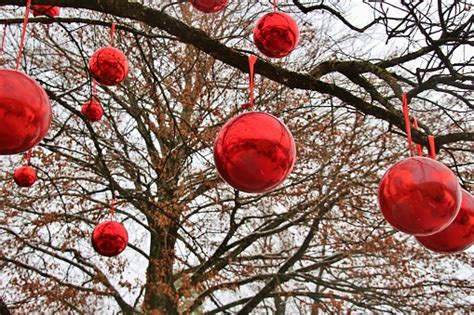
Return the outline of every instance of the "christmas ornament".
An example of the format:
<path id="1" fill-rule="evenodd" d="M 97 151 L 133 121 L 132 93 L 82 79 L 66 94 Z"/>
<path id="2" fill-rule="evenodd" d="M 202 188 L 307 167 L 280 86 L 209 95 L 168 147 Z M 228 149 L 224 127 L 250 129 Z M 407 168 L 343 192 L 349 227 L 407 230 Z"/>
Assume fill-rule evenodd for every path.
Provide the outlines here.
<path id="1" fill-rule="evenodd" d="M 214 159 L 216 167 L 221 177 L 230 185 L 238 190 L 253 193 L 260 193 L 272 190 L 286 179 L 294 166 L 296 151 L 295 143 L 291 133 L 286 126 L 275 117 L 269 114 L 261 112 L 250 112 L 241 114 L 227 122 L 221 129 L 214 144 Z"/>
<path id="2" fill-rule="evenodd" d="M 32 5 L 31 8 L 34 17 L 41 16 L 56 17 L 60 15 L 60 7 L 48 5 Z"/>
<path id="3" fill-rule="evenodd" d="M 98 121 L 102 118 L 103 114 L 103 109 L 99 101 L 93 98 L 84 104 L 82 106 L 81 111 L 82 113 L 89 121 L 94 122 Z"/>
<path id="4" fill-rule="evenodd" d="M 468 249 L 474 242 L 474 197 L 466 191 L 462 190 L 462 200 L 460 209 L 455 219 L 448 227 L 437 233 L 427 236 L 417 236 L 416 239 L 425 247 L 435 252 L 442 253 L 453 253 L 462 251 Z"/>
<path id="5" fill-rule="evenodd" d="M 286 56 L 292 52 L 298 43 L 299 35 L 299 29 L 294 19 L 287 14 L 280 12 L 273 12 L 265 15 L 258 21 L 253 31 L 254 41 L 259 51 L 268 57 L 273 58 L 281 58 Z"/>
<path id="6" fill-rule="evenodd" d="M 16 70 L 0 69 L 0 155 L 5 155 L 14 154 L 26 151 L 40 142 L 46 134 L 49 128 L 51 121 L 51 107 L 49 99 L 46 93 L 37 82 L 25 74 Z"/>
<path id="7" fill-rule="evenodd" d="M 103 256 L 109 256 L 107 257 L 115 256 L 121 253 L 126 247 L 128 243 L 128 234 L 125 228 L 121 223 L 114 221 L 108 221 L 100 223 L 96 226 L 92 234 L 92 238 L 91 239 L 93 247 L 96 252 Z"/>
<path id="8" fill-rule="evenodd" d="M 194 7 L 198 10 L 205 13 L 214 13 L 219 11 L 226 7 L 227 3 L 228 5 L 228 0 L 190 0 L 191 3 L 193 7 Z"/>
<path id="9" fill-rule="evenodd" d="M 89 62 L 89 68 L 90 72 L 97 82 L 104 85 L 111 86 L 121 83 L 126 77 L 128 73 L 128 62 L 126 57 L 120 50 L 113 47 L 104 47 L 97 50 L 92 56 Z"/>
<path id="10" fill-rule="evenodd" d="M 14 172 L 14 177 L 13 177 L 16 184 L 20 187 L 28 187 L 32 186 L 35 182 L 37 178 L 37 174 L 35 169 L 30 166 L 24 166 L 17 168 Z"/>
<path id="11" fill-rule="evenodd" d="M 412 157 L 401 160 L 390 168 L 385 174 L 379 184 L 378 199 L 379 205 L 383 215 L 388 222 L 397 229 L 403 232 L 414 235 L 430 235 L 445 229 L 455 218 L 459 210 L 461 202 L 461 188 L 455 176 L 448 167 L 432 159 L 421 157 Z"/>

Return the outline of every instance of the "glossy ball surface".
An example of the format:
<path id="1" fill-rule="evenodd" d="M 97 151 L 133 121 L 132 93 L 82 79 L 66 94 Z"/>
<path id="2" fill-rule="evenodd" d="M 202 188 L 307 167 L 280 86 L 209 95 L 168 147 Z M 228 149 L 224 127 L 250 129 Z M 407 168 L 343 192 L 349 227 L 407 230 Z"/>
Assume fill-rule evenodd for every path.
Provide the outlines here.
<path id="1" fill-rule="evenodd" d="M 0 155 L 7 155 L 20 153 L 29 150 L 41 141 L 48 131 L 51 121 L 51 106 L 48 96 L 41 86 L 34 80 L 25 74 L 16 70 L 0 69 Z"/>
<path id="2" fill-rule="evenodd" d="M 255 44 L 261 53 L 271 58 L 281 58 L 286 56 L 292 52 L 298 43 L 299 37 L 299 30 L 297 24 L 291 16 L 281 12 L 273 12 L 265 15 L 258 21 L 253 31 L 254 41 Z"/>
<path id="3" fill-rule="evenodd" d="M 89 62 L 89 69 L 91 74 L 97 82 L 103 85 L 110 86 L 116 85 L 122 82 L 126 77 L 128 73 L 128 62 L 126 57 L 120 50 L 113 47 L 103 47 L 94 52 Z"/>
<path id="4" fill-rule="evenodd" d="M 260 193 L 272 190 L 284 181 L 290 173 L 296 160 L 296 148 L 292 134 L 282 122 L 272 115 L 261 112 L 251 112 L 238 115 L 226 123 L 219 132 L 214 144 L 214 159 L 217 170 L 221 177 L 231 186 L 238 190 L 253 193 Z"/>
<path id="5" fill-rule="evenodd" d="M 417 236 L 416 239 L 425 247 L 432 251 L 440 253 L 456 253 L 468 249 L 474 242 L 474 197 L 463 189 L 462 194 L 462 200 L 459 212 L 455 219 L 448 227 L 441 231 L 432 235 L 426 236 Z"/>
<path id="6" fill-rule="evenodd" d="M 227 3 L 228 5 L 228 0 L 190 0 L 192 6 L 196 8 L 198 10 L 205 13 L 214 13 L 219 11 L 226 7 Z"/>
<path id="7" fill-rule="evenodd" d="M 423 157 L 410 157 L 402 160 L 392 166 L 385 174 L 379 184 L 378 200 L 381 211 L 386 220 L 395 228 L 403 232 L 414 235 L 431 235 L 444 229 L 454 220 L 459 210 L 461 202 L 461 189 L 457 179 L 450 169 L 443 164 L 432 159 Z"/>
<path id="8" fill-rule="evenodd" d="M 89 121 L 94 122 L 98 121 L 102 118 L 103 114 L 103 109 L 101 105 L 97 100 L 93 99 L 89 100 L 89 101 L 82 105 L 81 110 L 81 112 Z"/>
<path id="9" fill-rule="evenodd" d="M 43 16 L 56 17 L 60 15 L 60 7 L 56 6 L 46 5 L 32 5 L 31 8 L 34 17 L 35 16 Z"/>
<path id="10" fill-rule="evenodd" d="M 36 170 L 30 166 L 23 166 L 18 168 L 17 168 L 14 173 L 14 177 L 13 177 L 16 184 L 20 187 L 29 187 L 33 185 L 36 182 L 37 176 Z"/>
<path id="11" fill-rule="evenodd" d="M 108 221 L 100 223 L 96 226 L 92 234 L 91 240 L 93 247 L 98 254 L 109 257 L 118 255 L 125 249 L 128 243 L 128 234 L 125 228 L 121 223 L 114 221 Z"/>

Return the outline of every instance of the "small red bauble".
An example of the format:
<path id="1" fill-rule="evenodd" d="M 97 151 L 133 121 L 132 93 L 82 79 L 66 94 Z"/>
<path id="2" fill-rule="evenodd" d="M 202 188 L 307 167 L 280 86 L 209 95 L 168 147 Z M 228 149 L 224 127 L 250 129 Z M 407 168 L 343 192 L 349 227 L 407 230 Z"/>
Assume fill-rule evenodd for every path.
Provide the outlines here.
<path id="1" fill-rule="evenodd" d="M 272 190 L 286 179 L 293 167 L 296 157 L 296 148 L 292 134 L 282 122 L 272 115 L 261 112 L 251 112 L 238 115 L 226 123 L 218 133 L 214 146 L 214 161 L 219 174 L 228 184 L 238 190 L 253 193 L 260 193 Z"/>
<path id="2" fill-rule="evenodd" d="M 103 109 L 101 105 L 97 100 L 93 99 L 91 99 L 91 100 L 82 105 L 81 112 L 89 121 L 94 122 L 98 121 L 102 118 L 103 114 Z"/>
<path id="3" fill-rule="evenodd" d="M 35 169 L 30 166 L 23 166 L 15 170 L 14 175 L 14 180 L 16 184 L 20 187 L 28 187 L 32 186 L 35 182 L 37 178 L 37 174 Z"/>
<path id="4" fill-rule="evenodd" d="M 219 11 L 226 7 L 227 3 L 228 5 L 228 0 L 190 0 L 192 6 L 196 8 L 196 9 L 205 13 L 214 13 Z"/>
<path id="5" fill-rule="evenodd" d="M 92 234 L 91 240 L 93 247 L 97 253 L 103 256 L 109 256 L 107 257 L 115 256 L 121 253 L 126 247 L 128 243 L 128 234 L 125 228 L 121 223 L 114 221 L 107 221 L 101 223 L 96 226 Z"/>
<path id="6" fill-rule="evenodd" d="M 34 17 L 35 16 L 43 16 L 56 17 L 60 15 L 60 7 L 48 5 L 32 5 L 31 8 Z"/>
<path id="7" fill-rule="evenodd" d="M 445 229 L 455 218 L 459 210 L 461 202 L 461 188 L 455 176 L 448 167 L 432 159 L 421 157 L 412 157 L 401 160 L 390 168 L 385 174 L 379 184 L 378 199 L 379 205 L 383 215 L 388 222 L 397 229 L 403 232 L 414 235 L 430 235 Z"/>
<path id="8" fill-rule="evenodd" d="M 273 58 L 281 58 L 286 56 L 292 52 L 298 43 L 299 37 L 299 30 L 297 25 L 293 18 L 285 13 L 277 12 L 273 12 L 265 15 L 258 21 L 253 31 L 254 37 L 254 41 L 259 51 L 268 57 Z"/>
<path id="9" fill-rule="evenodd" d="M 455 219 L 448 227 L 441 231 L 432 235 L 426 236 L 417 236 L 416 239 L 425 247 L 435 252 L 442 253 L 456 253 L 468 249 L 474 242 L 474 197 L 466 191 L 462 190 L 462 200 L 459 212 Z"/>
<path id="10" fill-rule="evenodd" d="M 29 150 L 41 141 L 48 131 L 51 121 L 51 106 L 48 96 L 41 86 L 34 80 L 25 74 L 16 70 L 0 69 L 0 155 L 17 154 Z"/>
<path id="11" fill-rule="evenodd" d="M 89 62 L 89 70 L 96 81 L 103 85 L 112 86 L 121 83 L 126 77 L 128 73 L 128 62 L 126 57 L 120 50 L 113 47 L 105 47 L 97 50 L 92 56 Z"/>

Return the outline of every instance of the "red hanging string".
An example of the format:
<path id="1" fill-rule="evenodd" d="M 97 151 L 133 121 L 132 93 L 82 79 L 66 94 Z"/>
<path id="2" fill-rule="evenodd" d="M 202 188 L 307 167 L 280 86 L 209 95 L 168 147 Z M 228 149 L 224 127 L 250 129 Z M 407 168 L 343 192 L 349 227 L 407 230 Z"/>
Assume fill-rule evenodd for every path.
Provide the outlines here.
<path id="1" fill-rule="evenodd" d="M 96 97 L 96 93 L 97 89 L 96 87 L 97 83 L 95 79 L 92 79 L 92 98 L 95 99 Z"/>
<path id="2" fill-rule="evenodd" d="M 273 3 L 274 12 L 278 11 L 277 10 L 277 7 L 276 0 L 274 0 Z"/>
<path id="3" fill-rule="evenodd" d="M 25 38 L 27 25 L 28 23 L 29 11 L 30 13 L 31 0 L 27 0 L 26 9 L 23 23 L 21 37 L 19 49 L 16 62 L 16 68 L 14 69 L 18 70 L 19 66 Z"/>
<path id="4" fill-rule="evenodd" d="M 251 55 L 248 57 L 249 63 L 249 82 L 250 84 L 249 89 L 250 87 L 249 103 L 252 105 L 250 106 L 254 106 L 254 66 L 257 60 L 257 56 L 253 55 Z"/>
<path id="5" fill-rule="evenodd" d="M 409 114 L 408 99 L 406 93 L 402 93 L 402 105 L 405 123 L 406 130 L 408 142 L 408 144 L 410 156 L 413 156 L 413 147 L 412 143 L 411 126 Z"/>
<path id="6" fill-rule="evenodd" d="M 432 159 L 436 159 L 436 154 L 435 139 L 433 135 L 429 135 L 428 137 L 429 149 L 429 154 Z"/>
<path id="7" fill-rule="evenodd" d="M 0 58 L 2 57 L 3 53 L 4 47 L 7 31 L 7 26 L 9 25 L 5 24 L 4 27 L 2 38 L 0 49 Z"/>
<path id="8" fill-rule="evenodd" d="M 32 151 L 31 149 L 27 151 L 25 155 L 25 160 L 26 158 L 27 165 L 30 165 L 31 155 L 32 155 Z"/>
<path id="9" fill-rule="evenodd" d="M 114 44 L 116 24 L 114 23 L 113 22 L 111 26 L 110 37 L 110 44 L 113 48 Z"/>
<path id="10" fill-rule="evenodd" d="M 422 147 L 420 144 L 416 144 L 416 149 L 418 156 L 423 156 Z M 414 116 L 413 120 L 413 124 L 415 129 L 416 129 L 420 128 L 418 126 L 417 120 Z"/>
<path id="11" fill-rule="evenodd" d="M 242 110 L 243 109 L 247 109 L 253 106 L 255 102 L 254 97 L 254 66 L 257 60 L 257 56 L 253 55 L 249 55 L 248 59 L 249 63 L 249 102 L 241 105 Z"/>

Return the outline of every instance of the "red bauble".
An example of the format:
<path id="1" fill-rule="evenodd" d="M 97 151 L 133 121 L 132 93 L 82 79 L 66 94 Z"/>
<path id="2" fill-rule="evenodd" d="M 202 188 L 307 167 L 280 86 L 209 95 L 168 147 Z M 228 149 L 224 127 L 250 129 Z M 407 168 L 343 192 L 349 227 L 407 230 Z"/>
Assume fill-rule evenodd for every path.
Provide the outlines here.
<path id="1" fill-rule="evenodd" d="M 190 0 L 192 6 L 196 8 L 196 9 L 205 13 L 214 13 L 219 11 L 226 7 L 227 3 L 228 5 L 228 0 Z"/>
<path id="2" fill-rule="evenodd" d="M 35 16 L 44 16 L 55 17 L 59 16 L 60 12 L 60 7 L 48 5 L 32 5 L 31 8 L 34 17 Z"/>
<path id="3" fill-rule="evenodd" d="M 113 47 L 105 47 L 97 50 L 92 56 L 89 62 L 89 68 L 92 75 L 100 84 L 111 86 L 121 83 L 126 77 L 128 73 L 128 62 L 126 57 L 120 50 Z"/>
<path id="4" fill-rule="evenodd" d="M 92 234 L 91 240 L 93 247 L 100 255 L 109 257 L 118 255 L 125 249 L 128 243 L 128 234 L 125 228 L 121 223 L 113 221 L 108 221 L 100 223 L 96 226 Z"/>
<path id="5" fill-rule="evenodd" d="M 98 121 L 102 118 L 103 114 L 103 110 L 101 105 L 97 100 L 93 99 L 91 99 L 91 100 L 82 105 L 81 112 L 89 121 L 94 122 Z"/>
<path id="6" fill-rule="evenodd" d="M 462 251 L 468 249 L 474 242 L 474 197 L 463 189 L 462 194 L 462 203 L 458 214 L 453 222 L 446 228 L 442 231 L 429 236 L 417 236 L 416 239 L 425 247 L 435 252 L 442 253 L 453 253 Z"/>
<path id="7" fill-rule="evenodd" d="M 286 179 L 293 167 L 296 157 L 296 148 L 292 134 L 282 122 L 272 115 L 261 112 L 250 112 L 241 114 L 227 122 L 221 129 L 214 144 L 214 159 L 216 167 L 220 175 L 226 182 L 237 190 L 253 193 L 260 193 L 272 190 Z"/>
<path id="8" fill-rule="evenodd" d="M 459 210 L 461 202 L 461 188 L 455 176 L 448 167 L 432 159 L 421 157 L 413 157 L 401 160 L 390 168 L 379 183 L 378 201 L 383 215 L 388 222 L 397 229 L 408 234 L 423 236 L 433 234 L 446 228 L 455 218 Z"/>
<path id="9" fill-rule="evenodd" d="M 32 186 L 35 182 L 37 178 L 37 174 L 35 169 L 29 166 L 23 166 L 15 170 L 14 175 L 14 180 L 17 185 L 21 187 L 28 187 Z"/>
<path id="10" fill-rule="evenodd" d="M 51 107 L 49 99 L 46 93 L 40 85 L 34 80 L 25 74 L 16 70 L 0 69 L 0 155 L 5 155 L 14 154 L 26 151 L 30 149 L 41 141 L 48 131 L 51 121 Z"/>
<path id="11" fill-rule="evenodd" d="M 281 58 L 286 56 L 292 52 L 298 43 L 299 37 L 299 30 L 297 25 L 293 18 L 285 13 L 277 12 L 273 12 L 265 15 L 258 21 L 254 29 L 254 41 L 259 51 L 268 57 L 273 58 Z"/>

